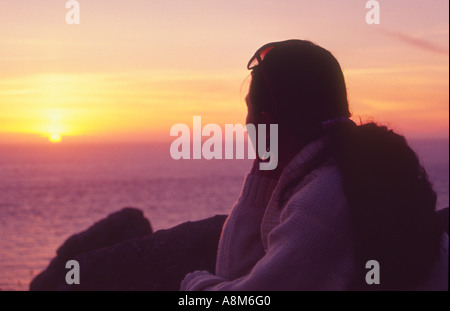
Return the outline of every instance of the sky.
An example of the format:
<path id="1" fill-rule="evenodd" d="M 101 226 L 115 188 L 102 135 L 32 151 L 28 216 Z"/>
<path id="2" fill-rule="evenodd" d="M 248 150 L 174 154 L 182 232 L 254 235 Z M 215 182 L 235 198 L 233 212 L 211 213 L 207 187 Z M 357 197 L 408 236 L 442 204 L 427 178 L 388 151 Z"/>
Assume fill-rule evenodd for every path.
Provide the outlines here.
<path id="1" fill-rule="evenodd" d="M 170 129 L 174 124 L 183 123 L 191 126 L 193 116 L 201 116 L 203 123 L 229 124 L 244 123 L 246 114 L 245 97 L 248 90 L 249 76 L 246 64 L 255 51 L 265 43 L 294 38 L 310 40 L 331 51 L 339 61 L 344 71 L 353 118 L 357 121 L 376 120 L 411 138 L 448 138 L 449 126 L 449 0 L 380 0 L 380 24 L 367 24 L 365 18 L 368 11 L 365 0 L 266 1 L 216 0 L 151 1 L 147 0 L 80 0 L 80 25 L 66 24 L 65 0 L 20 1 L 0 0 L 0 143 L 47 143 L 49 137 L 62 137 L 62 142 L 126 142 L 171 140 Z"/>

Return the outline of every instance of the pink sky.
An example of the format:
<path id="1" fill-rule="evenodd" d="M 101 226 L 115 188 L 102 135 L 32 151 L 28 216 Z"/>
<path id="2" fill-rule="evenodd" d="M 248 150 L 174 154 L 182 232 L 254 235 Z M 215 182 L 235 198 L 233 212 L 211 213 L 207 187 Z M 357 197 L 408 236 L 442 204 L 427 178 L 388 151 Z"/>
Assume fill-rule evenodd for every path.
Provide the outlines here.
<path id="1" fill-rule="evenodd" d="M 449 2 L 445 0 L 423 1 L 381 1 L 381 25 L 365 24 L 366 1 L 358 0 L 335 1 L 129 1 L 102 0 L 98 1 L 79 0 L 81 8 L 81 25 L 65 24 L 65 1 L 55 0 L 25 2 L 0 0 L 0 143 L 36 141 L 55 133 L 80 141 L 109 141 L 162 140 L 169 139 L 169 128 L 179 122 L 190 124 L 193 115 L 202 115 L 202 121 L 220 124 L 244 122 L 246 111 L 244 101 L 248 72 L 244 66 L 257 48 L 267 42 L 294 38 L 309 39 L 332 51 L 340 62 L 346 76 L 352 110 L 356 118 L 373 118 L 387 124 L 408 137 L 448 137 L 449 111 L 448 77 L 449 73 Z"/>

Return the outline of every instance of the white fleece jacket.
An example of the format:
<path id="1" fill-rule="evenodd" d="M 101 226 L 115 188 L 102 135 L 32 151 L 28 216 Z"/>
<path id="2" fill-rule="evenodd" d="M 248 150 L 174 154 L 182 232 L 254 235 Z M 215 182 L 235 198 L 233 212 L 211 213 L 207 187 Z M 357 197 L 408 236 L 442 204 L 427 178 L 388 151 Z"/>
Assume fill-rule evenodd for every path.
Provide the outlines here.
<path id="1" fill-rule="evenodd" d="M 340 173 L 332 161 L 328 161 L 310 173 L 296 187 L 287 203 L 281 208 L 279 202 L 280 193 L 289 181 L 303 173 L 307 164 L 323 149 L 327 142 L 325 137 L 306 146 L 289 164 L 284 170 L 278 181 L 256 175 L 248 174 L 245 179 L 242 191 L 224 226 L 219 244 L 216 266 L 216 276 L 206 271 L 196 271 L 185 276 L 181 284 L 180 290 L 232 290 L 237 291 L 260 290 L 346 290 L 355 272 L 355 262 L 353 258 L 348 210 L 348 204 L 343 191 Z M 446 264 L 448 272 L 448 237 Z"/>

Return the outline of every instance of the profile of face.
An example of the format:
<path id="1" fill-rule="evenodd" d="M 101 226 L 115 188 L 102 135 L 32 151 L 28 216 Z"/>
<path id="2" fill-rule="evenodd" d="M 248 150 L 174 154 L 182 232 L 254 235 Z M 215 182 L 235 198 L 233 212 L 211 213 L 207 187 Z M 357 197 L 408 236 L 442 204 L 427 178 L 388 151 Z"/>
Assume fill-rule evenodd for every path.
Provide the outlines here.
<path id="1" fill-rule="evenodd" d="M 264 112 L 265 111 L 259 113 L 259 114 L 255 112 L 255 108 L 250 98 L 250 92 L 246 97 L 247 113 L 246 120 L 246 124 L 255 124 L 253 125 L 262 124 L 267 124 L 276 123 L 274 119 L 268 113 Z"/>
<path id="2" fill-rule="evenodd" d="M 256 124 L 254 118 L 254 113 L 251 100 L 250 99 L 250 95 L 249 93 L 246 97 L 247 113 L 246 120 L 246 124 Z"/>

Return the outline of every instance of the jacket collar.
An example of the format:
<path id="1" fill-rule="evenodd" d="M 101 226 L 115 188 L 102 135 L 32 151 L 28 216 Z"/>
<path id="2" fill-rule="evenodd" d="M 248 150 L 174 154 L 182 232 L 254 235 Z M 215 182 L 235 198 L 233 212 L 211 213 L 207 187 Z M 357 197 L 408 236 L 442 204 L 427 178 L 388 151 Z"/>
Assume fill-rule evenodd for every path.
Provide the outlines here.
<path id="1" fill-rule="evenodd" d="M 261 225 L 261 236 L 264 249 L 267 250 L 268 244 L 268 235 L 279 223 L 282 210 L 279 205 L 280 204 L 279 200 L 281 192 L 287 185 L 290 182 L 297 177 L 305 173 L 308 168 L 308 164 L 315 159 L 328 144 L 330 140 L 328 136 L 324 136 L 303 147 L 284 169 L 273 192 L 270 200 L 267 206 Z"/>

